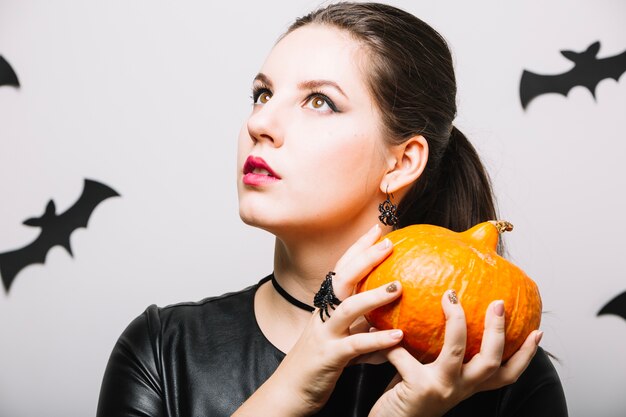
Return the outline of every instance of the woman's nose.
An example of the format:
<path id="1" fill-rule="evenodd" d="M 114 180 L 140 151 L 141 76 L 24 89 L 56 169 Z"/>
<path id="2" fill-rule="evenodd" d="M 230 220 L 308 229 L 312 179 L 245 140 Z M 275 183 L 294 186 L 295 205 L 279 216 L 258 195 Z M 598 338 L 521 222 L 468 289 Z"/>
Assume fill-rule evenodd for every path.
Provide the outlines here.
<path id="1" fill-rule="evenodd" d="M 280 113 L 277 105 L 271 99 L 265 104 L 261 105 L 253 111 L 252 115 L 248 118 L 247 127 L 249 135 L 252 141 L 257 142 L 267 141 L 276 147 L 280 147 L 283 142 L 282 124 L 280 121 Z"/>

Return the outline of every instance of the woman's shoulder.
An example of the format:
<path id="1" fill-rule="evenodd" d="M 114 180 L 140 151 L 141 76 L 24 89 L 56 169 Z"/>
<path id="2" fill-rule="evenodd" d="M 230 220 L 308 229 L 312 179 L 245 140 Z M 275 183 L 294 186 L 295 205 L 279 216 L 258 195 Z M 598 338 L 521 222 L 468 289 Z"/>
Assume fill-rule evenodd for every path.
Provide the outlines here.
<path id="1" fill-rule="evenodd" d="M 568 415 L 564 391 L 557 371 L 552 361 L 553 356 L 539 347 L 532 361 L 516 382 L 508 387 L 509 392 L 506 397 L 508 409 L 517 411 L 519 415 L 527 416 L 548 416 L 563 417 Z"/>
<path id="2" fill-rule="evenodd" d="M 539 347 L 528 367 L 520 377 L 517 382 L 520 383 L 526 383 L 538 389 L 541 385 L 548 384 L 560 384 L 560 379 L 551 358 L 558 360 L 554 356 L 547 352 L 543 348 Z"/>
<path id="3" fill-rule="evenodd" d="M 557 372 L 548 354 L 540 347 L 529 365 L 515 383 L 496 390 L 478 393 L 462 402 L 445 415 L 451 417 L 472 415 L 491 416 L 542 417 L 566 417 L 568 413 L 563 389 Z"/>
<path id="4" fill-rule="evenodd" d="M 265 279 L 260 282 L 237 291 L 229 292 L 216 296 L 207 297 L 198 301 L 193 301 L 181 302 L 161 307 L 154 305 L 149 306 L 147 310 L 160 315 L 161 319 L 165 320 L 174 318 L 179 319 L 197 318 L 207 314 L 214 314 L 240 312 L 248 308 L 252 308 L 254 296 L 257 288 Z"/>
<path id="5" fill-rule="evenodd" d="M 154 304 L 149 306 L 135 321 L 140 321 L 150 329 L 154 330 L 158 329 L 161 334 L 169 328 L 174 328 L 178 330 L 185 327 L 205 326 L 219 323 L 223 325 L 231 321 L 239 322 L 246 317 L 254 317 L 254 296 L 258 287 L 269 278 L 267 277 L 259 282 L 237 291 L 229 292 L 216 296 L 207 297 L 198 301 L 191 301 L 181 302 L 160 307 Z"/>
<path id="6" fill-rule="evenodd" d="M 182 368 L 189 364 L 208 363 L 206 356 L 201 356 L 207 351 L 216 353 L 212 363 L 222 360 L 224 355 L 220 356 L 220 350 L 215 348 L 224 345 L 227 349 L 233 346 L 224 340 L 236 342 L 256 337 L 253 306 L 254 292 L 263 281 L 242 290 L 204 299 L 196 302 L 186 302 L 160 307 L 153 304 L 133 320 L 122 333 L 113 349 L 104 375 L 98 411 L 98 416 L 123 414 L 120 410 L 136 409 L 145 414 L 146 406 L 154 408 L 150 415 L 159 415 L 162 410 L 168 384 L 163 382 L 190 371 Z M 120 399 L 126 399 L 128 403 L 122 403 Z"/>
<path id="7" fill-rule="evenodd" d="M 229 292 L 221 295 L 208 297 L 198 301 L 188 302 L 181 302 L 160 307 L 155 304 L 148 306 L 144 311 L 131 321 L 118 340 L 118 344 L 124 345 L 143 346 L 147 348 L 147 343 L 157 344 L 170 334 L 193 331 L 200 333 L 209 328 L 226 328 L 233 330 L 237 327 L 248 327 L 251 319 L 255 323 L 254 312 L 254 297 L 256 290 L 261 284 L 270 279 L 271 275 L 256 283 L 238 291 Z"/>

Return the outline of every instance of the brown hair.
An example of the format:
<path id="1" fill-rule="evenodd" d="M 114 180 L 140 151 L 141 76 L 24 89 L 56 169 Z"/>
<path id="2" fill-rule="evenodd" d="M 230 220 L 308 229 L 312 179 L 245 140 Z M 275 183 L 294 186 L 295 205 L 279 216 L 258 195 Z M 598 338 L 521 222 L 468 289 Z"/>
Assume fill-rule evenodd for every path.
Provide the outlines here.
<path id="1" fill-rule="evenodd" d="M 290 26 L 285 35 L 307 24 L 329 25 L 346 31 L 367 48 L 369 59 L 365 71 L 370 91 L 379 107 L 388 142 L 397 145 L 416 135 L 423 135 L 429 146 L 429 157 L 425 170 L 398 205 L 399 227 L 421 223 L 438 225 L 457 231 L 465 230 L 480 222 L 497 217 L 489 178 L 474 148 L 463 134 L 452 125 L 456 112 L 456 83 L 450 51 L 444 38 L 426 23 L 411 14 L 392 6 L 374 3 L 337 3 L 324 7 L 298 19 Z"/>

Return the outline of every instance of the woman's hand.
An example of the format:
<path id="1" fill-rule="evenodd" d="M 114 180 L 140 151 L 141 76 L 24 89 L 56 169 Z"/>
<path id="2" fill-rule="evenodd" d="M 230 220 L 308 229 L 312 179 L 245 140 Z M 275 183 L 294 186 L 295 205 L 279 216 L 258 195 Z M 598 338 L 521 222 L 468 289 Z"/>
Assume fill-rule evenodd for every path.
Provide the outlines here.
<path id="1" fill-rule="evenodd" d="M 233 416 L 255 416 L 260 415 L 287 416 L 305 416 L 315 413 L 325 405 L 339 377 L 347 365 L 360 359 L 395 346 L 402 339 L 402 332 L 398 330 L 370 332 L 370 327 L 364 319 L 363 314 L 395 300 L 401 293 L 401 285 L 396 283 L 353 295 L 355 285 L 392 252 L 392 246 L 389 240 L 376 243 L 381 235 L 381 227 L 375 226 L 351 246 L 335 266 L 333 281 L 334 294 L 343 302 L 334 309 L 329 308 L 330 316 L 322 322 L 318 309 L 313 313 L 301 336 L 272 375 L 237 411 Z M 379 352 L 378 360 L 387 360 Z"/>
<path id="2" fill-rule="evenodd" d="M 466 324 L 464 312 L 454 293 L 448 290 L 441 301 L 446 318 L 446 327 L 444 343 L 441 353 L 435 361 L 426 365 L 422 364 L 401 347 L 395 347 L 388 350 L 387 357 L 399 373 L 371 410 L 370 417 L 405 416 L 417 417 L 428 416 L 440 416 L 463 400 L 480 391 L 495 389 L 515 382 L 528 365 L 536 351 L 543 332 L 532 331 L 521 347 L 505 364 L 501 364 L 505 335 L 504 305 L 502 301 L 493 301 L 486 311 L 485 328 L 480 352 L 464 365 L 463 361 L 466 343 Z"/>
<path id="3" fill-rule="evenodd" d="M 335 386 L 336 382 L 346 366 L 376 352 L 383 351 L 399 343 L 403 335 L 401 330 L 391 330 L 370 332 L 370 327 L 363 317 L 365 313 L 395 300 L 401 293 L 401 283 L 397 282 L 358 294 L 353 295 L 356 284 L 392 252 L 392 245 L 388 238 L 376 244 L 381 234 L 381 229 L 377 224 L 347 250 L 334 268 L 333 287 L 334 293 L 342 302 L 332 310 L 329 306 L 330 317 L 325 316 L 325 321 L 321 321 L 319 309 L 314 312 L 302 335 L 287 355 L 273 376 L 277 376 L 288 382 L 292 391 L 296 390 L 296 397 L 305 404 L 309 414 L 318 411 L 326 403 Z"/>

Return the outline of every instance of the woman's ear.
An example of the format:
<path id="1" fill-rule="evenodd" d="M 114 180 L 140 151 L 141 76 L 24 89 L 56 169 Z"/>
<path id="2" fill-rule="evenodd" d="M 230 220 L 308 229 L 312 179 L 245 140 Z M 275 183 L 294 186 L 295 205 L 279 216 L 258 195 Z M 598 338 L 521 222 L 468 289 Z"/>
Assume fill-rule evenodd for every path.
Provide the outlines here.
<path id="1" fill-rule="evenodd" d="M 427 140 L 421 135 L 417 135 L 402 143 L 394 146 L 389 149 L 389 154 L 388 159 L 389 169 L 381 181 L 380 188 L 383 193 L 387 192 L 392 193 L 404 188 L 418 179 L 425 169 L 428 158 L 428 154 L 429 150 Z"/>

